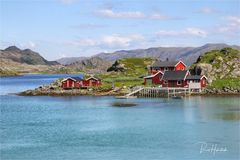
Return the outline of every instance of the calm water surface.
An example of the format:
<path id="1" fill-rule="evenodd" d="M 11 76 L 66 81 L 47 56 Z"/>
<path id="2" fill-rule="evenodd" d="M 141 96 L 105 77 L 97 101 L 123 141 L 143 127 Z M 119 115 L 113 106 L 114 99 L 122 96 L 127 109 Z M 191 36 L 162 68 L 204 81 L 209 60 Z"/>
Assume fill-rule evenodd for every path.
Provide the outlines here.
<path id="1" fill-rule="evenodd" d="M 44 96 L 30 97 L 15 96 L 8 93 L 13 93 L 36 87 L 42 84 L 49 83 L 55 79 L 65 75 L 29 75 L 22 77 L 1 78 L 0 105 L 1 103 L 0 140 L 0 159 L 7 160 L 49 160 L 62 159 L 77 160 L 81 159 L 85 160 L 89 159 L 112 160 L 156 160 L 163 159 L 176 160 L 183 159 L 204 160 L 208 159 L 225 160 L 235 160 L 240 159 L 240 102 L 239 97 L 192 97 L 181 100 L 166 99 L 162 98 L 154 99 L 115 99 L 111 97 L 48 97 Z M 112 107 L 112 103 L 120 101 L 134 102 L 139 105 L 135 107 L 130 107 L 122 108 Z M 218 149 L 226 147 L 227 151 L 214 153 L 205 151 L 200 154 L 201 146 L 206 143 L 208 149 L 213 145 Z"/>

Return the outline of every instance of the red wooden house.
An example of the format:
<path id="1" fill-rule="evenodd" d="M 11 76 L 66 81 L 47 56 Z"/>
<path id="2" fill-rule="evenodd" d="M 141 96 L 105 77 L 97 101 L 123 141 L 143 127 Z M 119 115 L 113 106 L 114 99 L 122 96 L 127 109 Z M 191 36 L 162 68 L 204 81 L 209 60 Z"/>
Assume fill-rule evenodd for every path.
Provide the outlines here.
<path id="1" fill-rule="evenodd" d="M 85 81 L 84 79 L 83 85 L 84 83 L 84 87 L 96 86 L 100 86 L 102 83 L 101 84 L 101 79 L 94 77 L 91 77 L 87 78 Z"/>
<path id="2" fill-rule="evenodd" d="M 62 85 L 61 87 L 64 89 L 78 89 L 82 88 L 91 87 L 99 86 L 103 83 L 101 83 L 101 79 L 93 77 L 91 77 L 87 79 L 83 79 L 79 77 L 69 77 L 65 79 L 64 79 L 61 81 Z"/>
<path id="3" fill-rule="evenodd" d="M 187 67 L 182 61 L 156 61 L 155 63 L 150 66 L 149 74 L 150 72 L 150 74 L 154 74 L 159 71 L 163 71 L 161 72 L 167 71 L 182 70 L 186 70 L 186 66 Z"/>
<path id="4" fill-rule="evenodd" d="M 162 87 L 185 87 L 187 86 L 186 77 L 190 75 L 189 71 L 185 70 L 183 71 L 179 70 L 177 71 L 165 71 L 163 76 L 161 80 L 162 80 Z"/>
<path id="5" fill-rule="evenodd" d="M 161 84 L 161 80 L 163 73 L 162 71 L 159 71 L 154 74 L 144 77 L 144 85 L 153 85 L 151 84 L 160 85 Z"/>
<path id="6" fill-rule="evenodd" d="M 204 76 L 190 75 L 189 71 L 186 70 L 186 65 L 181 61 L 158 61 L 154 63 L 154 64 L 150 66 L 149 75 L 145 77 L 144 78 L 144 84 L 147 85 L 159 85 L 163 87 L 188 87 L 192 89 L 200 89 L 206 87 L 207 80 L 206 76 Z"/>
<path id="7" fill-rule="evenodd" d="M 66 78 L 61 81 L 62 85 L 63 90 L 64 89 L 68 89 L 79 88 L 83 86 L 83 82 L 84 80 L 82 78 L 78 77 L 69 77 L 67 78 Z"/>

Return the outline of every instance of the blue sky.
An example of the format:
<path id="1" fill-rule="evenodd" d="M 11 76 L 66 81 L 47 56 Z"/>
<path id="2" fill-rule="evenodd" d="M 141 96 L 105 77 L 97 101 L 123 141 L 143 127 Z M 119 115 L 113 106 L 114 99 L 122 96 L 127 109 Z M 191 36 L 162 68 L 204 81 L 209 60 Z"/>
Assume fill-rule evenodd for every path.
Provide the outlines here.
<path id="1" fill-rule="evenodd" d="M 11 45 L 15 45 L 22 49 L 29 48 L 36 51 L 49 60 L 54 60 L 62 57 L 83 56 L 90 56 L 102 52 L 110 52 L 125 49 L 131 49 L 166 46 L 200 46 L 209 43 L 215 43 L 240 44 L 240 0 L 139 0 L 90 0 L 0 0 L 0 48 L 3 49 Z"/>

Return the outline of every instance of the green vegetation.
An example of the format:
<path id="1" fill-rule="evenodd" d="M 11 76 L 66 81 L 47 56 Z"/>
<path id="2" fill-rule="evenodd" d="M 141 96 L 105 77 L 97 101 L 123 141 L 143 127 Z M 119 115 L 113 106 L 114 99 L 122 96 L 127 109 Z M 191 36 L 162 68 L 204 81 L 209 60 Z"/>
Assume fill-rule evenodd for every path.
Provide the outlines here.
<path id="1" fill-rule="evenodd" d="M 154 59 L 148 58 L 124 58 L 118 60 L 118 64 L 124 68 L 123 70 L 115 71 L 116 72 L 113 71 L 106 74 L 100 75 L 98 76 L 103 80 L 103 84 L 102 87 L 105 88 L 111 88 L 112 86 L 119 87 L 124 87 L 122 86 L 131 87 L 136 86 L 143 85 L 143 78 L 141 78 L 147 74 L 147 66 L 152 64 L 154 61 Z"/>
<path id="2" fill-rule="evenodd" d="M 199 57 L 197 61 L 197 63 L 207 63 L 211 64 L 213 62 L 219 57 L 224 57 L 223 61 L 226 62 L 232 60 L 234 58 L 239 58 L 239 51 L 235 49 L 229 48 L 225 48 L 221 50 L 213 50 L 209 52 L 207 52 L 202 56 Z"/>
<path id="3" fill-rule="evenodd" d="M 230 78 L 228 79 L 219 79 L 212 82 L 211 86 L 209 86 L 209 88 L 213 88 L 220 89 L 227 88 L 225 87 L 236 89 L 240 88 L 240 78 Z"/>
<path id="4" fill-rule="evenodd" d="M 203 55 L 198 58 L 197 62 L 193 64 L 190 68 L 192 74 L 204 74 L 207 76 L 208 80 L 213 82 L 207 87 L 210 89 L 214 89 L 212 88 L 219 89 L 230 88 L 235 90 L 236 89 L 240 89 L 240 77 L 239 72 L 240 58 L 240 54 L 239 50 L 234 49 L 230 48 L 223 48 L 225 49 L 218 50 L 214 50 L 207 52 Z"/>
<path id="5" fill-rule="evenodd" d="M 0 77 L 9 76 L 17 76 L 20 74 L 15 71 L 7 69 L 0 68 Z"/>

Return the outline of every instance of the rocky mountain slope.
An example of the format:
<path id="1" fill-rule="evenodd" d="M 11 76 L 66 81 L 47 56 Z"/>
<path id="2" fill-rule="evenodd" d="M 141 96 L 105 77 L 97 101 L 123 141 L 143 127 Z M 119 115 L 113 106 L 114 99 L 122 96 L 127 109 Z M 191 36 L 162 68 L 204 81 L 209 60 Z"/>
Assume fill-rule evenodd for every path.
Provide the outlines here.
<path id="1" fill-rule="evenodd" d="M 236 78 L 240 78 L 240 51 L 230 48 L 223 48 L 225 49 L 217 50 L 213 50 L 209 52 L 207 52 L 203 55 L 198 58 L 196 62 L 191 67 L 191 72 L 194 74 L 203 75 L 203 74 L 207 76 L 210 83 L 215 80 L 217 79 Z"/>
<path id="2" fill-rule="evenodd" d="M 111 53 L 101 53 L 94 56 L 95 57 L 99 57 L 106 60 L 110 61 L 114 61 L 121 58 L 134 57 L 146 57 L 157 58 L 163 60 L 167 59 L 172 60 L 176 60 L 180 59 L 187 63 L 186 64 L 190 65 L 196 61 L 198 57 L 206 52 L 213 50 L 226 48 L 227 47 L 231 47 L 240 50 L 240 46 L 235 46 L 237 45 L 231 46 L 226 44 L 222 44 L 220 43 L 218 44 L 207 44 L 203 46 L 199 47 L 160 47 L 144 49 L 128 50 L 124 50 L 118 51 Z"/>
<path id="3" fill-rule="evenodd" d="M 64 65 L 68 65 L 78 61 L 81 61 L 89 58 L 85 57 L 65 57 L 63 58 L 57 59 L 56 61 L 61 64 Z"/>
<path id="4" fill-rule="evenodd" d="M 11 46 L 3 50 L 0 50 L 0 59 L 4 59 L 11 60 L 15 62 L 22 63 L 23 65 L 23 63 L 31 65 L 54 65 L 59 64 L 58 62 L 54 61 L 48 61 L 41 56 L 40 54 L 29 49 L 26 49 L 22 50 L 18 48 L 15 46 Z"/>
<path id="5" fill-rule="evenodd" d="M 92 74 L 103 73 L 107 71 L 108 70 L 106 69 L 110 67 L 112 63 L 101 58 L 97 57 L 93 57 L 91 58 L 82 60 L 72 63 L 68 65 L 66 65 L 66 67 L 71 69 L 71 68 L 76 70 L 79 71 L 80 71 Z"/>

